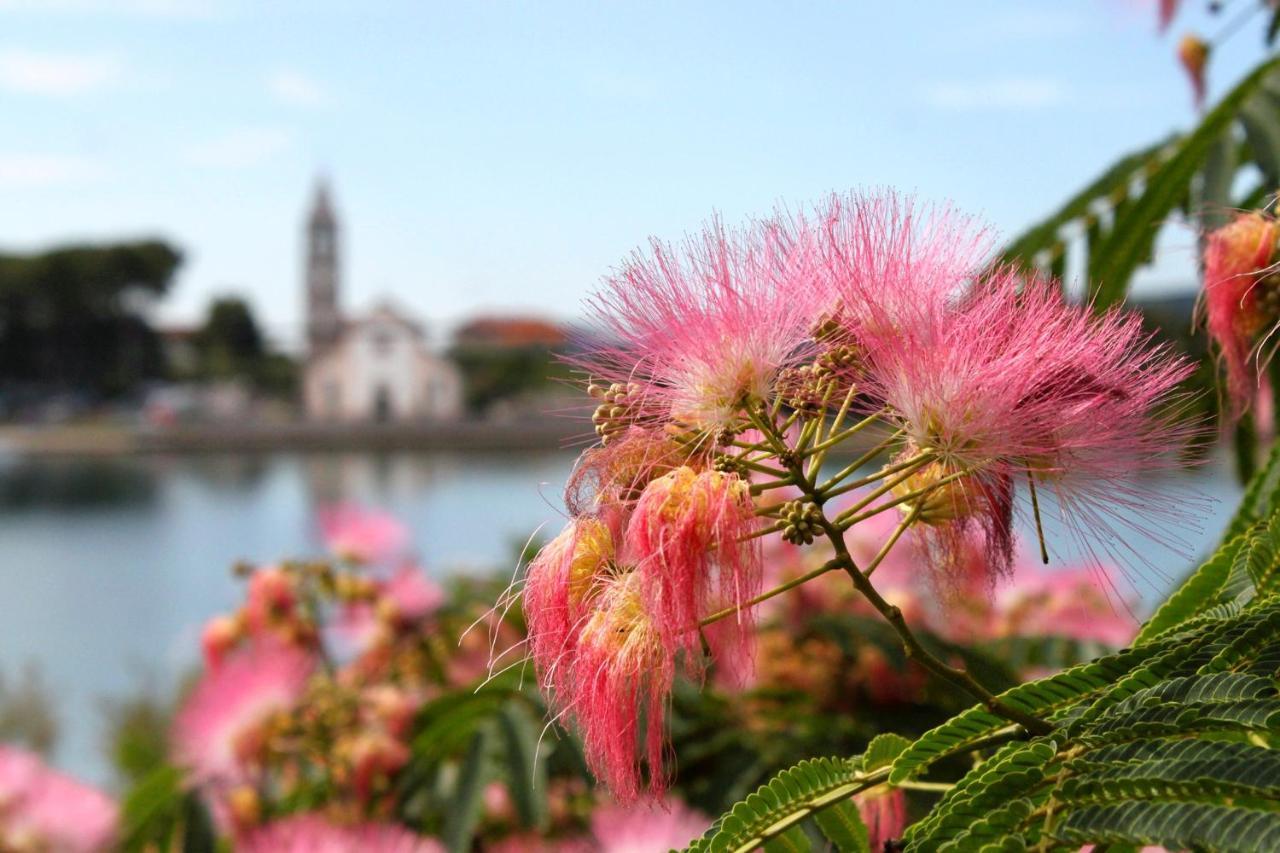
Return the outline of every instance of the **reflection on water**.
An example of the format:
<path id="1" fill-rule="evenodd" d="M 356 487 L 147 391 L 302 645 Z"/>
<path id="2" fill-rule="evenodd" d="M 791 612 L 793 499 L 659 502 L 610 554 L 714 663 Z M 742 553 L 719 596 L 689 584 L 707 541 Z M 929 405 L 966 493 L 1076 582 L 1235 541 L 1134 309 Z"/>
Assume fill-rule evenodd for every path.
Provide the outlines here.
<path id="1" fill-rule="evenodd" d="M 227 569 L 236 560 L 262 561 L 319 554 L 314 509 L 328 502 L 353 501 L 388 510 L 410 525 L 418 555 L 435 575 L 512 569 L 516 550 L 543 524 L 551 536 L 559 526 L 561 488 L 573 461 L 570 453 L 499 454 L 433 452 L 156 457 L 71 461 L 12 461 L 0 469 L 0 553 L 5 595 L 0 598 L 0 673 L 18 673 L 27 662 L 38 662 L 49 688 L 60 700 L 61 740 L 56 762 L 72 771 L 105 781 L 107 768 L 100 754 L 99 699 L 135 691 L 145 675 L 167 689 L 196 660 L 198 627 L 208 616 L 236 605 L 238 589 Z M 1198 532 L 1182 531 L 1192 554 L 1210 548 L 1240 492 L 1223 465 L 1212 465 L 1179 480 L 1215 500 Z M 1189 567 L 1183 557 L 1150 549 L 1151 579 L 1137 590 L 1150 601 Z"/>
<path id="2" fill-rule="evenodd" d="M 327 502 L 349 500 L 389 510 L 411 527 L 415 549 L 428 569 L 437 575 L 513 568 L 515 553 L 533 531 L 558 520 L 559 491 L 572 462 L 572 454 L 552 452 L 540 454 L 347 454 L 159 457 L 72 461 L 17 461 L 0 470 L 0 565 L 5 576 L 0 606 L 0 673 L 18 673 L 27 662 L 37 662 L 52 692 L 60 698 L 61 743 L 56 757 L 62 766 L 100 778 L 106 774 L 98 743 L 98 698 L 134 690 L 142 673 L 169 685 L 196 660 L 198 627 L 209 615 L 236 605 L 239 590 L 228 569 L 237 559 L 259 562 L 320 554 L 313 510 Z"/>

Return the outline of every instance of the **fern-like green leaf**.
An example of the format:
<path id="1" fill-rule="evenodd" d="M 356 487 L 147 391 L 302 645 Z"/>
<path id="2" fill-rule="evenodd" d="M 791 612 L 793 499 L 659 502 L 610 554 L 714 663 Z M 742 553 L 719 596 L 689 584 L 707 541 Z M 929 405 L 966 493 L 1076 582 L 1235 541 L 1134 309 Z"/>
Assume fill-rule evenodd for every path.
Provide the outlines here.
<path id="1" fill-rule="evenodd" d="M 1056 838 L 1072 844 L 1122 842 L 1163 846 L 1173 849 L 1191 849 L 1246 853 L 1263 853 L 1280 849 L 1280 814 L 1226 805 L 1173 802 L 1126 801 L 1121 803 L 1092 805 L 1071 811 L 1052 830 Z"/>

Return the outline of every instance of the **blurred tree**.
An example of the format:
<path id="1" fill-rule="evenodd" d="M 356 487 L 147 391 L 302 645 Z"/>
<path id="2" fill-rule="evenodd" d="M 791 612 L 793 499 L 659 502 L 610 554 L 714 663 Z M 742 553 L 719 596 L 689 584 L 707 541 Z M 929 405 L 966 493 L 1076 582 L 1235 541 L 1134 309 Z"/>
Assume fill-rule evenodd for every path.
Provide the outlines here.
<path id="1" fill-rule="evenodd" d="M 145 379 L 159 375 L 163 367 L 158 337 L 146 319 L 147 308 L 167 292 L 182 258 L 178 250 L 162 241 L 144 241 L 104 246 L 68 246 L 33 255 L 0 255 L 0 379 L 12 386 L 26 386 L 42 391 L 75 391 L 96 398 L 123 394 Z"/>
<path id="2" fill-rule="evenodd" d="M 249 382 L 257 389 L 274 395 L 287 396 L 294 393 L 297 380 L 297 368 L 293 359 L 281 353 L 271 350 L 248 302 L 239 296 L 222 296 L 214 299 L 210 304 L 204 323 L 196 334 L 198 369 L 196 378 L 208 380 L 221 379 L 241 379 Z"/>
<path id="3" fill-rule="evenodd" d="M 198 334 L 198 344 L 201 350 L 204 371 L 210 378 L 228 378 L 252 373 L 265 353 L 264 339 L 248 303 L 240 297 L 230 296 L 213 299 L 208 310 L 207 319 Z"/>

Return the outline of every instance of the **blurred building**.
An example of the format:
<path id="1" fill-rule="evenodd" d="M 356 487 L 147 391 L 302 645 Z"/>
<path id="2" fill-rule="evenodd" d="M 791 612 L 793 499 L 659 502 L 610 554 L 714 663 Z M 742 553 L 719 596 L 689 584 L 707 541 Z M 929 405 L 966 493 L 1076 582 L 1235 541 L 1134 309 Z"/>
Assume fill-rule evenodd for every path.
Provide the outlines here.
<path id="1" fill-rule="evenodd" d="M 302 381 L 305 414 L 311 420 L 341 422 L 382 422 L 453 418 L 460 415 L 463 407 L 462 378 L 454 363 L 432 352 L 420 322 L 385 300 L 365 315 L 344 316 L 341 306 L 339 226 L 326 185 L 320 183 L 306 226 L 306 263 L 305 278 L 307 349 Z"/>

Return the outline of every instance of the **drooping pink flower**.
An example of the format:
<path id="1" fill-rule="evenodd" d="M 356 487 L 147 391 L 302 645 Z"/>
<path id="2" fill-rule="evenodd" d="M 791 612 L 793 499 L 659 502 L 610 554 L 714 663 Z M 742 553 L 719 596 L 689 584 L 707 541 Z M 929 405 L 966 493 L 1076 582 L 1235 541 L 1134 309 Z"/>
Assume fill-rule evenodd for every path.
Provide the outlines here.
<path id="1" fill-rule="evenodd" d="M 571 520 L 557 536 L 541 549 L 528 568 L 523 594 L 523 606 L 528 628 L 529 649 L 545 687 L 554 692 L 564 692 L 572 671 L 572 657 L 578 634 L 584 623 L 593 590 L 604 578 L 610 564 L 616 557 L 618 533 L 614 525 L 599 517 L 582 516 Z"/>
<path id="2" fill-rule="evenodd" d="M 662 853 L 674 849 L 682 849 L 705 832 L 712 823 L 707 816 L 676 799 L 669 799 L 664 802 L 639 803 L 628 806 L 604 805 L 597 808 L 591 816 L 591 830 L 601 853 Z"/>
<path id="3" fill-rule="evenodd" d="M 900 839 L 905 828 L 907 819 L 905 793 L 899 788 L 878 788 L 856 795 L 854 801 L 858 808 L 861 817 L 868 831 L 869 850 L 886 850 L 886 842 L 896 839 Z"/>
<path id="4" fill-rule="evenodd" d="M 1205 100 L 1206 92 L 1206 67 L 1210 52 L 1210 45 L 1196 35 L 1188 33 L 1180 40 L 1177 53 L 1180 62 L 1187 75 L 1192 88 L 1194 104 L 1198 108 L 1202 108 Z"/>
<path id="5" fill-rule="evenodd" d="M 228 658 L 216 669 L 206 672 L 183 704 L 174 722 L 173 737 L 176 762 L 189 769 L 198 784 L 224 785 L 246 779 L 262 727 L 274 714 L 290 711 L 300 699 L 314 666 L 314 658 L 301 651 L 280 645 L 261 645 L 248 648 Z"/>
<path id="6" fill-rule="evenodd" d="M 1262 213 L 1250 212 L 1237 215 L 1230 223 L 1210 233 L 1207 238 L 1204 257 L 1204 274 L 1205 284 L 1203 304 L 1208 332 L 1214 341 L 1226 370 L 1230 415 L 1237 418 L 1257 395 L 1257 376 L 1252 357 L 1255 341 L 1268 324 L 1274 324 L 1279 318 L 1274 309 L 1268 310 L 1260 297 L 1272 290 L 1261 282 L 1274 263 L 1280 230 L 1274 220 Z"/>
<path id="7" fill-rule="evenodd" d="M 0 746 L 0 848 L 19 850 L 50 850 L 62 853 L 104 853 L 113 847 L 118 827 L 118 808 L 115 802 L 97 789 L 50 769 L 34 754 L 14 747 Z"/>
<path id="8" fill-rule="evenodd" d="M 1175 454 L 1200 435 L 1200 428 L 1178 418 L 1185 399 L 1177 388 L 1193 368 L 1166 347 L 1152 344 L 1138 314 L 1114 310 L 1099 314 L 1086 307 L 1067 304 L 1053 283 L 999 269 L 975 284 L 954 308 L 923 305 L 910 329 L 867 339 L 866 393 L 890 406 L 889 418 L 905 431 L 914 450 L 930 454 L 931 464 L 968 496 L 1036 481 L 1040 512 L 1075 535 L 1088 528 L 1098 546 L 1114 556 L 1144 559 L 1131 534 L 1148 532 L 1124 512 L 1136 508 L 1155 522 L 1194 521 L 1194 514 L 1173 497 L 1143 485 L 1138 475 L 1181 467 Z"/>
<path id="9" fill-rule="evenodd" d="M 321 534 L 327 548 L 341 559 L 358 564 L 375 564 L 388 562 L 402 555 L 409 542 L 408 530 L 391 515 L 349 504 L 342 504 L 323 508 L 318 513 Z"/>
<path id="10" fill-rule="evenodd" d="M 1162 32 L 1166 31 L 1171 24 L 1177 13 L 1180 4 L 1180 0 L 1159 0 L 1158 17 L 1159 30 Z"/>
<path id="11" fill-rule="evenodd" d="M 299 814 L 273 821 L 246 834 L 237 842 L 236 850 L 242 853 L 377 853 L 443 853 L 444 847 L 433 839 L 418 835 L 403 827 L 392 824 L 371 824 L 344 825 L 334 824 L 319 814 Z"/>
<path id="12" fill-rule="evenodd" d="M 674 420 L 712 435 L 722 429 L 738 429 L 742 402 L 767 400 L 781 369 L 802 363 L 812 344 L 809 334 L 814 316 L 814 274 L 808 246 L 769 222 L 738 231 L 729 231 L 718 221 L 712 221 L 701 234 L 690 237 L 679 247 L 653 240 L 647 252 L 635 252 L 587 304 L 590 316 L 612 339 L 611 345 L 574 358 L 572 362 L 594 380 L 615 384 L 627 393 L 614 416 L 624 422 L 659 424 Z"/>
<path id="13" fill-rule="evenodd" d="M 651 601 L 650 578 L 637 570 L 608 579 L 598 592 L 592 614 L 582 629 L 574 652 L 572 677 L 566 680 L 568 691 L 559 702 L 575 722 L 581 736 L 587 761 L 595 775 L 606 783 L 618 802 L 633 803 L 646 789 L 644 771 L 647 764 L 647 792 L 659 798 L 667 787 L 667 772 L 663 762 L 665 747 L 665 708 L 673 682 L 675 662 L 651 616 L 647 601 Z"/>
<path id="14" fill-rule="evenodd" d="M 722 609 L 743 604 L 760 592 L 762 559 L 759 540 L 748 536 L 759 526 L 747 481 L 735 474 L 681 467 L 652 481 L 643 491 L 626 528 L 626 546 L 638 570 L 651 577 L 654 595 L 649 604 L 655 624 L 669 648 L 686 650 L 690 664 L 698 653 L 699 639 L 696 627 L 700 619 Z M 712 651 L 726 655 L 740 654 L 748 645 L 752 614 L 747 610 L 720 621 L 708 635 L 723 647 Z"/>

